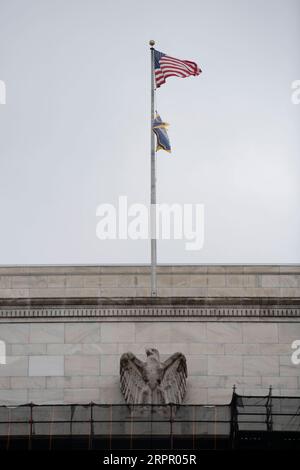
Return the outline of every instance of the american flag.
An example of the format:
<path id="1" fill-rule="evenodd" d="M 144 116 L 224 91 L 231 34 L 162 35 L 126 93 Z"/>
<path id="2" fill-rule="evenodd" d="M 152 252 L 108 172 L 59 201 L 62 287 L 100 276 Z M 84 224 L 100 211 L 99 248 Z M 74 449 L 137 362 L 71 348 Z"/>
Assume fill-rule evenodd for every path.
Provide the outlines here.
<path id="1" fill-rule="evenodd" d="M 184 60 L 180 60 L 167 55 L 159 51 L 154 50 L 154 63 L 155 79 L 157 88 L 166 82 L 166 79 L 171 76 L 175 76 L 183 78 L 193 75 L 194 76 L 201 74 L 201 70 L 195 62 Z"/>

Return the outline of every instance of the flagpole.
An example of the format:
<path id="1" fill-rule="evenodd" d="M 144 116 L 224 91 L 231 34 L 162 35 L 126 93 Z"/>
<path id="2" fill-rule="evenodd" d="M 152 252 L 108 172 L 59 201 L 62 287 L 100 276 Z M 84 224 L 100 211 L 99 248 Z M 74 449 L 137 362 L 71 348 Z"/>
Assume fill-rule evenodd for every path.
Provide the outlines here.
<path id="1" fill-rule="evenodd" d="M 155 41 L 151 39 L 149 42 L 151 54 L 151 195 L 150 218 L 151 242 L 151 296 L 157 296 L 157 281 L 156 277 L 157 257 L 156 225 L 156 172 L 155 137 L 154 133 L 152 129 L 154 119 L 155 93 L 154 59 L 154 49 Z"/>

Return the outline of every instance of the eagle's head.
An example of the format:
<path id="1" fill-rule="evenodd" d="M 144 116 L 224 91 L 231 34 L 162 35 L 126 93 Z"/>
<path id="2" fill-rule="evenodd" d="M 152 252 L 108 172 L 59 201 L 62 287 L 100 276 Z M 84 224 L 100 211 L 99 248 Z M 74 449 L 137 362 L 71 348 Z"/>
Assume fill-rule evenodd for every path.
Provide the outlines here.
<path id="1" fill-rule="evenodd" d="M 159 357 L 160 358 L 158 350 L 154 348 L 150 348 L 145 350 L 147 357 L 155 358 L 155 359 L 159 361 Z"/>

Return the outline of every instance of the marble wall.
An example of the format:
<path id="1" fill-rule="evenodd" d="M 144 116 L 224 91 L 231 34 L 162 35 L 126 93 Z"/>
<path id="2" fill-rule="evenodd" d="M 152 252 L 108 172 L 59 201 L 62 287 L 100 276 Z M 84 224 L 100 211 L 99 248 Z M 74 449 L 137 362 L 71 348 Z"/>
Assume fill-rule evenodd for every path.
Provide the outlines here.
<path id="1" fill-rule="evenodd" d="M 0 299 L 30 298 L 29 299 L 47 298 L 128 297 L 146 297 L 151 294 L 150 283 L 150 266 L 38 266 L 4 267 L 0 266 Z M 300 297 L 300 266 L 296 265 L 223 265 L 184 265 L 173 266 L 159 266 L 157 270 L 158 297 L 237 297 L 264 298 L 268 297 L 291 298 Z"/>
<path id="2" fill-rule="evenodd" d="M 0 340 L 5 341 L 7 356 L 7 365 L 0 364 L 0 404 L 17 404 L 29 402 L 42 403 L 70 403 L 95 401 L 101 403 L 118 403 L 123 402 L 119 389 L 119 359 L 123 352 L 131 351 L 143 359 L 145 347 L 156 347 L 160 352 L 163 360 L 178 350 L 186 355 L 189 375 L 186 402 L 193 404 L 221 404 L 230 402 L 233 384 L 236 384 L 238 392 L 246 394 L 266 394 L 271 384 L 275 395 L 300 395 L 300 365 L 293 365 L 291 358 L 292 350 L 291 343 L 300 337 L 300 320 L 233 320 L 176 322 L 168 321 L 134 321 L 112 322 L 108 321 L 44 322 L 31 322 L 25 319 L 23 323 L 4 322 L 0 323 Z"/>

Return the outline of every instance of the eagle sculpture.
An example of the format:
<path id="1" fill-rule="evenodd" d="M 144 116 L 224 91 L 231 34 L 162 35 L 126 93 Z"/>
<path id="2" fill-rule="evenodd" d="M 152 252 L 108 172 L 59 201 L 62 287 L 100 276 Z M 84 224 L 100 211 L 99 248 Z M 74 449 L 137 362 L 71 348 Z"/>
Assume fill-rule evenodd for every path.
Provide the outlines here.
<path id="1" fill-rule="evenodd" d="M 146 362 L 139 360 L 133 353 L 129 352 L 123 354 L 120 359 L 120 382 L 121 390 L 128 405 L 151 405 L 149 404 L 161 405 L 170 403 L 179 405 L 182 403 L 186 390 L 187 367 L 185 356 L 181 353 L 177 352 L 170 356 L 165 362 L 161 362 L 158 350 L 151 348 L 146 350 Z"/>

